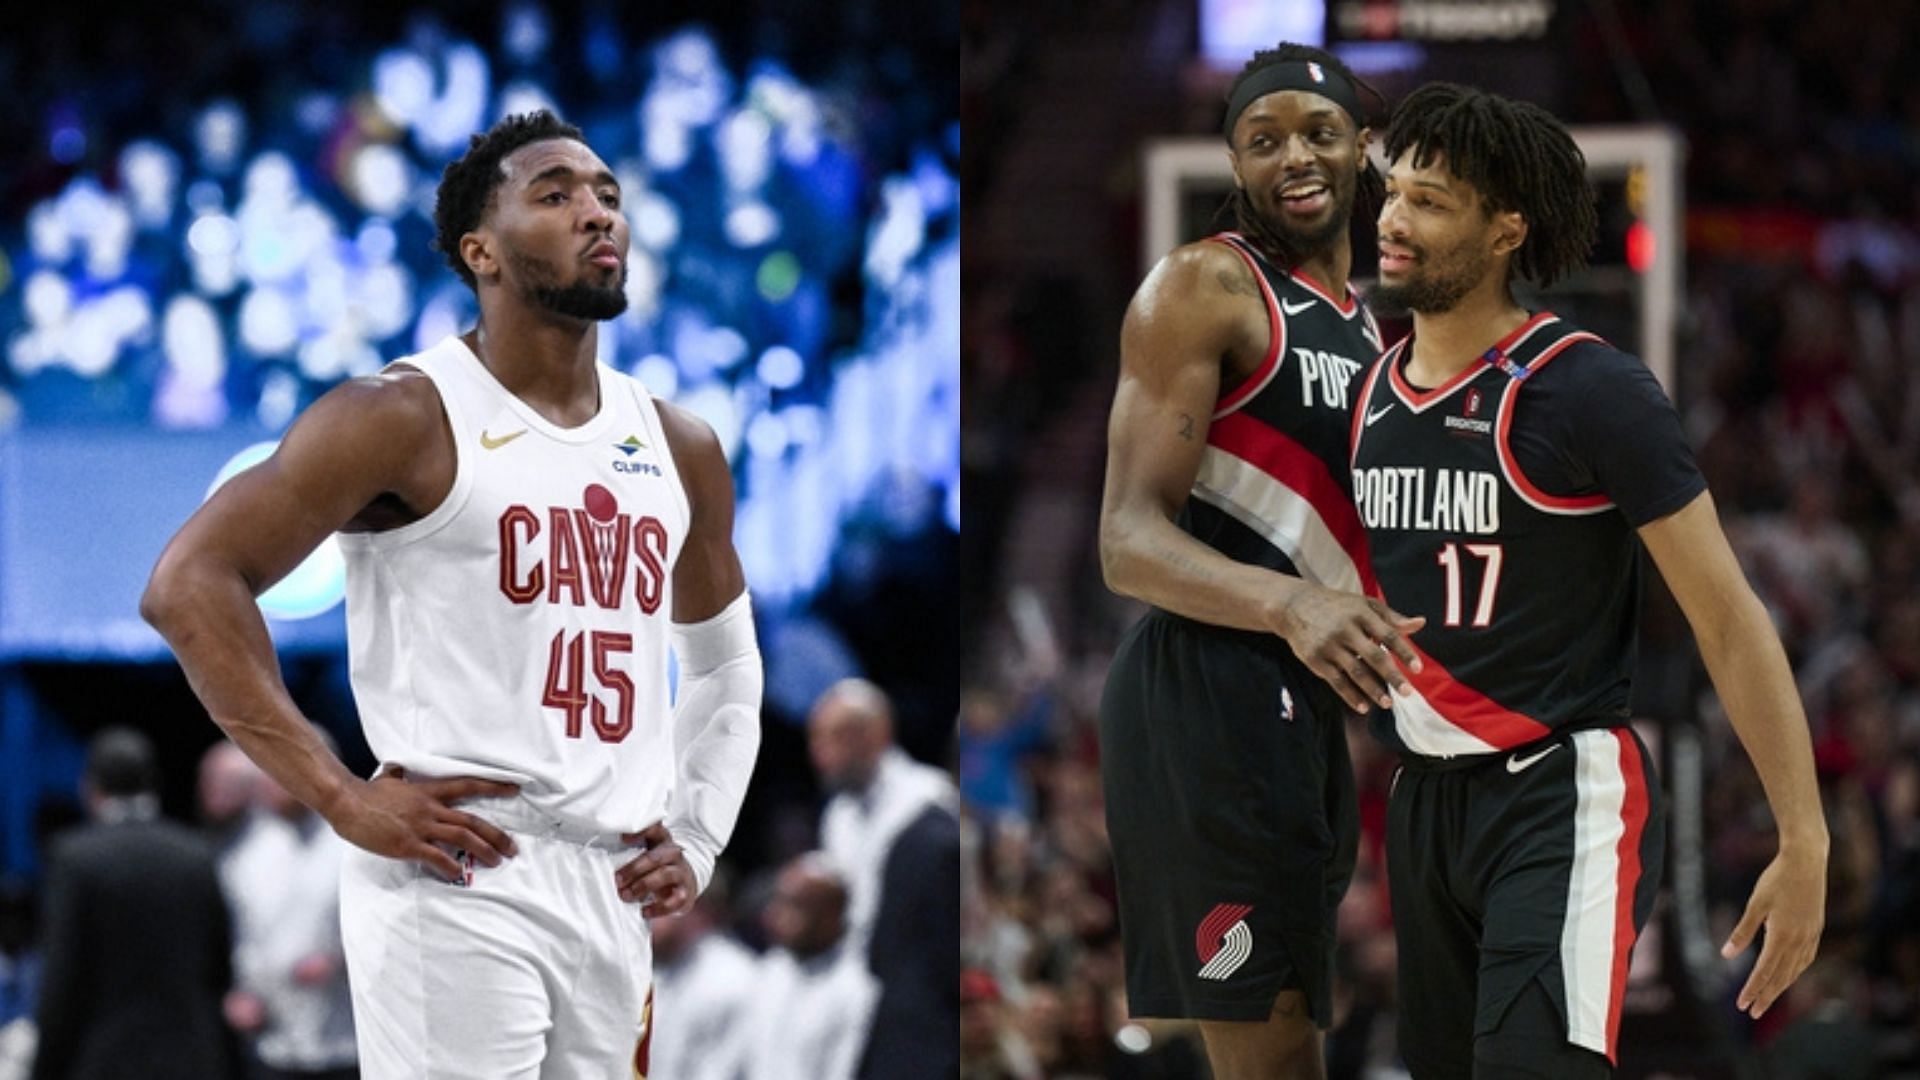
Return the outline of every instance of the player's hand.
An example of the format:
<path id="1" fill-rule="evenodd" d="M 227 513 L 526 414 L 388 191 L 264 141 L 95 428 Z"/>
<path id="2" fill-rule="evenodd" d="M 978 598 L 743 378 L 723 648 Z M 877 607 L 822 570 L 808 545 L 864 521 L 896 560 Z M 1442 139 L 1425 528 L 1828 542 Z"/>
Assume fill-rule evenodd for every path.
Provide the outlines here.
<path id="1" fill-rule="evenodd" d="M 1720 952 L 1728 960 L 1747 948 L 1763 925 L 1766 932 L 1758 960 L 1736 1000 L 1737 1008 L 1758 1019 L 1814 960 L 1823 926 L 1826 885 L 1826 853 L 1801 850 L 1779 853 L 1759 877 L 1744 914 Z"/>
<path id="2" fill-rule="evenodd" d="M 1417 673 L 1423 665 L 1405 637 L 1425 626 L 1425 618 L 1403 616 L 1378 600 L 1302 582 L 1268 622 L 1282 636 L 1305 665 L 1339 694 L 1348 707 L 1363 714 L 1375 706 L 1392 707 L 1390 693 L 1409 690 L 1405 675 L 1395 660 Z"/>
<path id="3" fill-rule="evenodd" d="M 327 817 L 338 834 L 355 845 L 378 855 L 420 862 L 451 882 L 463 879 L 463 868 L 445 849 L 462 850 L 484 866 L 493 867 L 517 852 L 511 837 L 501 829 L 473 815 L 452 808 L 460 800 L 517 794 L 517 785 L 468 777 L 411 781 L 401 767 L 390 767 L 370 781 L 360 781 Z"/>
<path id="4" fill-rule="evenodd" d="M 694 901 L 695 877 L 682 851 L 664 824 L 657 823 L 637 833 L 624 834 L 621 839 L 628 844 L 644 844 L 648 850 L 616 871 L 615 878 L 620 897 L 627 902 L 645 902 L 641 913 L 647 918 L 678 914 L 690 908 Z"/>

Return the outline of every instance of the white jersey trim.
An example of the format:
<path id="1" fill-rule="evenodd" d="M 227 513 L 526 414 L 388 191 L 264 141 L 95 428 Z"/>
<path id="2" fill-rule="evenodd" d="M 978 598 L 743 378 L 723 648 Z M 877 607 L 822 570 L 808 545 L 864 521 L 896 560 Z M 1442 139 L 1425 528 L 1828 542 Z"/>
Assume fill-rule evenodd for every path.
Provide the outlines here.
<path id="1" fill-rule="evenodd" d="M 1363 587 L 1356 565 L 1309 500 L 1260 469 L 1219 448 L 1207 446 L 1191 494 L 1247 526 L 1286 555 L 1307 578 L 1325 586 L 1351 592 L 1361 592 Z"/>
<path id="2" fill-rule="evenodd" d="M 1622 770 L 1620 737 L 1610 730 L 1588 730 L 1574 733 L 1569 741 L 1576 758 L 1575 776 L 1576 798 L 1574 850 L 1561 943 L 1561 954 L 1570 1042 L 1606 1055 L 1610 1052 L 1607 1036 L 1615 958 L 1620 878 L 1619 846 L 1625 831 L 1624 812 L 1628 784 Z"/>
<path id="3" fill-rule="evenodd" d="M 1448 757 L 1493 753 L 1501 749 L 1460 727 L 1440 713 L 1419 691 L 1410 685 L 1408 694 L 1391 694 L 1395 731 L 1411 752 L 1430 757 Z"/>
<path id="4" fill-rule="evenodd" d="M 449 372 L 442 370 L 444 364 L 462 362 L 462 357 L 472 357 L 463 345 L 456 356 L 450 347 L 458 338 L 450 337 L 430 350 L 394 361 L 393 365 L 405 365 L 426 375 L 438 395 L 455 455 L 455 476 L 450 490 L 439 505 L 417 520 L 388 530 L 338 533 L 337 537 L 342 546 L 367 550 L 389 549 L 423 540 L 437 533 L 457 516 L 467 503 L 473 487 L 472 467 L 461 434 L 468 429 L 468 420 Z"/>

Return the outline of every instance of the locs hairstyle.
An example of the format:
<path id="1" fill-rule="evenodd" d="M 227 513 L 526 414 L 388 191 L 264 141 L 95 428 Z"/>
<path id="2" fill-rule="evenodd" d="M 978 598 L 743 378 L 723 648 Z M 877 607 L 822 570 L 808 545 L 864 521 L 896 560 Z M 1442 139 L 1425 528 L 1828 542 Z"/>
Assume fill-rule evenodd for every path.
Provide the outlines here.
<path id="1" fill-rule="evenodd" d="M 470 289 L 477 289 L 476 278 L 459 253 L 460 238 L 478 227 L 503 177 L 500 162 L 520 147 L 543 140 L 563 138 L 586 142 L 581 130 L 545 110 L 506 117 L 485 132 L 472 136 L 467 152 L 446 166 L 437 190 L 434 218 L 437 232 L 434 245 Z"/>
<path id="2" fill-rule="evenodd" d="M 1263 69 L 1284 62 L 1314 62 L 1346 79 L 1358 92 L 1362 91 L 1384 106 L 1386 100 L 1377 90 L 1360 78 L 1337 56 L 1315 47 L 1292 43 L 1280 43 L 1275 49 L 1257 51 L 1228 88 L 1226 99 L 1230 102 L 1244 82 Z M 1296 244 L 1268 225 L 1252 204 L 1244 191 L 1236 187 L 1216 214 L 1216 220 L 1231 213 L 1236 229 L 1253 241 L 1260 250 L 1288 268 L 1298 264 L 1307 253 L 1296 250 Z M 1384 201 L 1384 179 L 1369 157 L 1363 156 L 1355 191 L 1353 218 L 1370 222 L 1375 219 Z M 1368 125 L 1368 115 L 1350 116 L 1357 132 Z M 1231 131 L 1226 135 L 1231 146 Z"/>
<path id="3" fill-rule="evenodd" d="M 1544 287 L 1585 265 L 1596 234 L 1595 196 L 1587 180 L 1584 156 L 1563 123 L 1538 106 L 1451 83 L 1431 83 L 1406 96 L 1393 113 L 1385 148 L 1390 163 L 1413 148 L 1415 169 L 1429 165 L 1436 154 L 1444 154 L 1446 170 L 1472 185 L 1480 193 L 1483 214 L 1518 211 L 1528 224 L 1527 236 L 1509 264 L 1509 271 Z"/>

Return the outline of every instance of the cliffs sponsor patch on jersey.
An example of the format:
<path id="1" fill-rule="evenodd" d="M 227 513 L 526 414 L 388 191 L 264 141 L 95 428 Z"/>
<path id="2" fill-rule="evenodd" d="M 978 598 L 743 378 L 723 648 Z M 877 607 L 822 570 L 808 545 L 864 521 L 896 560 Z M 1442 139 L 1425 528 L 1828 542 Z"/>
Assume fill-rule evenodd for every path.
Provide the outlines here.
<path id="1" fill-rule="evenodd" d="M 499 583 L 502 593 L 515 604 L 529 604 L 544 598 L 547 603 L 584 606 L 588 601 L 605 610 L 619 610 L 630 592 L 643 614 L 653 614 L 661 605 L 667 580 L 669 540 L 666 524 L 652 515 L 635 517 L 620 509 L 615 495 L 598 483 L 586 485 L 579 506 L 549 506 L 543 514 L 521 504 L 510 505 L 499 517 Z M 625 586 L 629 571 L 634 577 L 631 591 Z"/>
<path id="2" fill-rule="evenodd" d="M 626 439 L 614 444 L 614 448 L 622 453 L 622 457 L 611 462 L 613 468 L 618 472 L 663 477 L 663 471 L 657 463 L 649 459 L 651 452 L 645 443 L 630 433 Z M 648 456 L 636 457 L 644 453 Z"/>
<path id="3" fill-rule="evenodd" d="M 1411 467 L 1364 467 L 1353 470 L 1355 505 L 1366 528 L 1490 535 L 1500 530 L 1500 479 L 1490 471 Z"/>

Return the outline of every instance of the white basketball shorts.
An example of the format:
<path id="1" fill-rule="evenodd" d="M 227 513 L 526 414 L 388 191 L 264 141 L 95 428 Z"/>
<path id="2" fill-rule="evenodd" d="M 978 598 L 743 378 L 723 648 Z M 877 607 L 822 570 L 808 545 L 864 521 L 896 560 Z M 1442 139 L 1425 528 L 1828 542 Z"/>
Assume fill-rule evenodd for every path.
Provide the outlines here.
<path id="1" fill-rule="evenodd" d="M 646 1076 L 651 1014 L 651 943 L 640 905 L 619 899 L 613 873 L 642 850 L 620 846 L 618 838 L 571 833 L 516 797 L 473 801 L 460 807 L 512 833 L 519 853 L 494 869 L 471 861 L 466 883 L 449 883 L 418 863 L 389 859 L 353 847 L 343 866 L 340 903 L 362 1077 L 368 1080 L 594 1080 Z"/>

